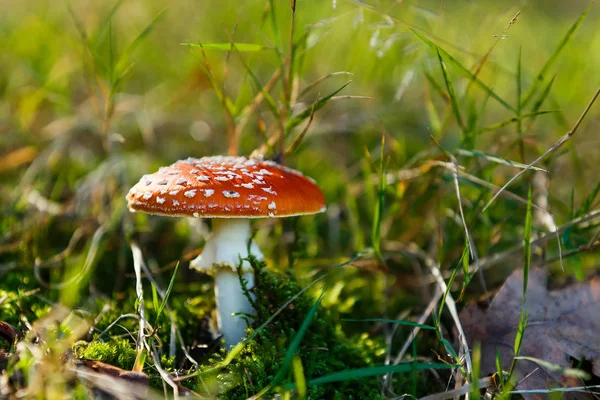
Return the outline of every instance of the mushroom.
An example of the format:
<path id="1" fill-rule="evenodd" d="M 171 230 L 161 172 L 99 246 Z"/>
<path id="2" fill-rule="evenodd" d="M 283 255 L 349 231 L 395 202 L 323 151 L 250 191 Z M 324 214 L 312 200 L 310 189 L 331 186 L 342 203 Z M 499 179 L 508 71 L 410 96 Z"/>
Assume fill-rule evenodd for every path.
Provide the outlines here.
<path id="1" fill-rule="evenodd" d="M 246 259 L 250 253 L 259 260 L 264 257 L 251 237 L 250 219 L 295 216 L 324 212 L 326 205 L 323 194 L 314 181 L 297 171 L 280 165 L 272 161 L 252 158 L 214 156 L 199 158 L 189 158 L 159 169 L 156 173 L 144 176 L 127 194 L 129 210 L 169 216 L 183 216 L 199 218 L 212 218 L 212 233 L 206 241 L 202 254 L 192 261 L 189 266 L 214 276 L 217 311 L 217 324 L 227 344 L 235 345 L 245 336 L 246 322 L 239 314 L 252 314 L 253 310 L 250 302 L 243 292 L 237 272 L 238 265 L 249 290 L 254 286 L 253 270 Z"/>

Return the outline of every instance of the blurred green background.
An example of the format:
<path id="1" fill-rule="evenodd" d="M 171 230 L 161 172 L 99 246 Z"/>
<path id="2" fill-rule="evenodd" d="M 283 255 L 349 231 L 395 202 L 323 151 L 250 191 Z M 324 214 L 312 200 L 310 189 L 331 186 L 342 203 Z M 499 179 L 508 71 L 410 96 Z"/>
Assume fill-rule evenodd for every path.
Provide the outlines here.
<path id="1" fill-rule="evenodd" d="M 371 246 L 382 248 L 382 260 L 371 259 L 331 273 L 325 281 L 333 288 L 323 303 L 338 315 L 368 318 L 406 313 L 418 315 L 430 293 L 431 281 L 426 270 L 406 254 L 411 244 L 431 255 L 448 275 L 461 256 L 465 241 L 451 170 L 438 163 L 450 160 L 429 135 L 455 156 L 467 175 L 501 187 L 518 170 L 472 152 L 483 152 L 505 160 L 528 163 L 545 152 L 574 125 L 600 83 L 600 8 L 593 4 L 577 29 L 568 32 L 589 6 L 587 1 L 327 1 L 297 0 L 294 39 L 301 49 L 294 59 L 293 91 L 303 94 L 290 109 L 293 116 L 352 81 L 318 112 L 299 148 L 285 158 L 287 164 L 318 180 L 330 205 L 326 214 L 286 221 L 259 220 L 257 238 L 271 268 L 282 271 L 290 264 L 301 279 L 308 279 L 318 272 Z M 247 69 L 265 86 L 289 54 L 291 12 L 288 1 L 209 1 L 173 0 L 77 1 L 0 1 L 0 289 L 8 291 L 42 288 L 48 299 L 89 310 L 95 296 L 121 297 L 134 286 L 128 240 L 135 237 L 164 287 L 177 260 L 187 261 L 200 246 L 207 229 L 196 221 L 132 215 L 126 211 L 124 194 L 144 174 L 183 158 L 227 153 L 226 113 L 208 75 L 212 75 L 238 122 L 259 91 Z M 559 226 L 590 211 L 596 205 L 600 107 L 595 104 L 572 140 L 538 165 L 548 170 L 538 181 L 531 170 L 508 189 L 524 199 L 532 185 L 534 202 L 547 205 Z M 481 211 L 495 191 L 461 175 L 461 192 L 466 221 L 480 257 L 488 257 L 522 243 L 525 204 L 500 196 L 486 212 Z M 594 253 L 577 251 L 595 242 L 594 225 L 567 230 L 560 235 L 567 257 L 563 276 L 581 278 L 595 271 Z M 239 154 L 248 155 L 263 145 L 276 122 L 264 101 L 242 130 Z M 182 268 L 174 293 L 184 301 L 194 289 L 210 293 L 206 278 Z M 518 254 L 484 273 L 489 287 L 495 287 L 514 269 L 523 266 Z M 226 44 L 231 41 L 265 46 L 259 51 L 230 52 L 192 47 L 182 43 Z M 558 273 L 556 241 L 549 241 L 547 247 L 535 251 L 537 265 L 551 264 Z M 104 229 L 99 253 L 91 262 L 85 261 L 100 226 Z M 548 234 L 549 222 L 542 212 L 533 222 L 536 235 Z M 269 92 L 278 106 L 284 101 L 284 87 L 279 80 Z M 381 153 L 389 185 L 378 195 Z M 75 276 L 79 285 L 70 292 L 54 285 Z M 305 121 L 287 134 L 285 149 L 305 127 Z M 445 78 L 437 54 L 425 41 L 438 45 L 448 73 Z M 477 296 L 485 290 L 474 282 L 469 288 Z M 542 110 L 551 112 L 519 119 L 521 115 Z M 266 157 L 277 156 L 277 146 L 266 149 Z M 313 87 L 310 82 L 339 71 Z M 489 91 L 468 77 L 470 70 Z M 365 330 L 350 323 L 349 331 Z M 530 94 L 522 109 L 517 104 Z M 49 268 L 55 261 L 65 268 Z"/>

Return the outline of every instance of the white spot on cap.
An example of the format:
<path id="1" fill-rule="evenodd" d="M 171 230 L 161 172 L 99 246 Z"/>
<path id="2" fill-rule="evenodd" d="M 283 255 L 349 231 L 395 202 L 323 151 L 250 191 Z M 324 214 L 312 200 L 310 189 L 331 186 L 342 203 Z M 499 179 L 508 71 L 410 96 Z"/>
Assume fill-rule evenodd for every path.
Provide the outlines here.
<path id="1" fill-rule="evenodd" d="M 209 181 L 210 179 L 210 177 L 204 175 L 200 175 L 196 177 L 197 180 L 202 181 Z"/>
<path id="2" fill-rule="evenodd" d="M 149 200 L 152 196 L 152 192 L 145 192 L 143 195 L 143 199 L 145 200 Z"/>
<path id="3" fill-rule="evenodd" d="M 179 201 L 175 200 L 173 200 L 173 206 L 178 206 L 180 205 Z"/>
<path id="4" fill-rule="evenodd" d="M 264 191 L 271 194 L 276 195 L 277 195 L 277 191 L 276 193 L 273 189 L 272 191 L 272 187 L 267 187 L 269 188 L 260 188 Z"/>
<path id="5" fill-rule="evenodd" d="M 253 184 L 251 183 L 242 183 L 241 186 L 245 188 L 250 189 L 254 188 Z"/>
<path id="6" fill-rule="evenodd" d="M 167 199 L 163 198 L 157 196 L 156 201 L 159 204 L 163 204 L 166 200 Z"/>
<path id="7" fill-rule="evenodd" d="M 273 200 L 268 206 L 268 209 L 273 210 L 277 208 L 276 204 Z"/>
<path id="8" fill-rule="evenodd" d="M 228 177 L 220 176 L 213 178 L 217 181 L 227 181 L 231 179 Z"/>
<path id="9" fill-rule="evenodd" d="M 158 182 L 156 183 L 159 185 L 167 185 L 168 183 L 168 179 L 163 179 Z"/>
<path id="10" fill-rule="evenodd" d="M 145 181 L 145 185 L 148 186 L 152 184 L 152 180 L 149 179 Z"/>
<path id="11" fill-rule="evenodd" d="M 205 189 L 204 192 L 204 196 L 206 197 L 210 197 L 214 192 L 214 190 L 212 189 Z"/>
<path id="12" fill-rule="evenodd" d="M 179 170 L 172 170 L 174 171 L 170 171 L 166 174 L 171 175 L 177 175 L 181 173 L 181 171 Z"/>
<path id="13" fill-rule="evenodd" d="M 196 194 L 196 189 L 192 189 L 194 190 L 189 190 L 185 192 L 184 191 L 184 196 L 188 197 L 189 198 L 193 198 Z"/>
<path id="14" fill-rule="evenodd" d="M 201 217 L 200 216 L 198 212 L 194 212 L 193 215 L 193 217 L 197 218 Z"/>
<path id="15" fill-rule="evenodd" d="M 189 171 L 191 175 L 192 174 L 196 174 L 200 171 L 196 169 L 193 169 Z"/>
<path id="16" fill-rule="evenodd" d="M 270 217 L 274 217 L 274 213 L 271 212 L 267 215 Z"/>
<path id="17" fill-rule="evenodd" d="M 265 182 L 258 179 L 254 179 L 253 182 L 260 185 L 264 185 L 265 183 Z"/>
<path id="18" fill-rule="evenodd" d="M 230 198 L 236 198 L 240 197 L 240 194 L 238 192 L 234 191 L 231 191 L 225 190 L 222 192 L 225 197 Z"/>
<path id="19" fill-rule="evenodd" d="M 256 201 L 260 201 L 267 200 L 267 197 L 252 194 L 248 196 L 248 199 L 251 201 L 255 200 Z"/>
<path id="20" fill-rule="evenodd" d="M 176 182 L 177 185 L 185 185 L 187 184 L 187 180 L 183 178 L 179 178 Z"/>
<path id="21" fill-rule="evenodd" d="M 179 192 L 179 190 L 172 190 L 174 191 L 170 191 L 169 194 L 173 196 L 177 195 Z"/>

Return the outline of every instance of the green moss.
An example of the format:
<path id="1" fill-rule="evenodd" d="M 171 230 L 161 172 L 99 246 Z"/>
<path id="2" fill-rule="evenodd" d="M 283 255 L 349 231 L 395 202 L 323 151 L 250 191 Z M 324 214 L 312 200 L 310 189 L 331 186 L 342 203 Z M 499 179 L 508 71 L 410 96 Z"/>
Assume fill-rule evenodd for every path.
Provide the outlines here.
<path id="1" fill-rule="evenodd" d="M 115 339 L 106 342 L 98 341 L 94 341 L 89 343 L 81 342 L 75 344 L 74 349 L 74 353 L 78 358 L 82 358 L 96 360 L 130 371 L 133 367 L 137 356 L 135 345 L 129 341 L 124 339 Z M 144 366 L 144 370 L 148 375 L 150 379 L 150 386 L 156 388 L 162 388 L 163 382 L 153 365 L 151 358 L 146 358 Z M 161 367 L 167 371 L 173 371 L 175 358 L 163 355 L 161 358 Z"/>
<path id="2" fill-rule="evenodd" d="M 310 309 L 314 304 L 316 299 L 312 295 L 305 293 L 296 299 L 250 341 L 244 349 L 228 367 L 212 378 L 218 383 L 219 399 L 244 399 L 269 385 L 282 367 L 287 350 Z M 337 320 L 332 317 L 330 311 L 320 307 L 302 341 L 298 353 L 302 361 L 304 374 L 307 380 L 334 372 L 380 364 L 384 345 L 365 334 L 354 337 L 346 337 Z M 303 288 L 292 275 L 278 275 L 266 271 L 263 263 L 252 260 L 256 278 L 256 285 L 253 291 L 256 295 L 257 301 L 256 307 L 257 315 L 252 327 L 259 327 L 278 309 Z M 337 398 L 352 399 L 379 399 L 380 381 L 379 377 L 373 377 L 308 388 L 307 399 Z M 226 354 L 223 350 L 211 361 L 215 363 L 221 360 Z M 211 368 L 213 364 L 204 366 L 205 370 Z M 197 390 L 201 391 L 202 387 L 199 383 Z"/>
<path id="3" fill-rule="evenodd" d="M 132 370 L 136 357 L 136 351 L 133 345 L 128 340 L 122 339 L 115 339 L 107 342 L 95 341 L 85 345 L 81 344 L 76 345 L 75 350 L 77 357 L 96 360 L 128 370 Z"/>

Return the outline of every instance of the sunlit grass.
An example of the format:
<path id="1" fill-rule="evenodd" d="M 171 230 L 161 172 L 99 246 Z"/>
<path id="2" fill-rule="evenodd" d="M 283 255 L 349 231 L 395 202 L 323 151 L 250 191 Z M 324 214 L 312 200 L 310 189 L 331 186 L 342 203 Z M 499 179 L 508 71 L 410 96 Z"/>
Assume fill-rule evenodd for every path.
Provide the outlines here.
<path id="1" fill-rule="evenodd" d="M 481 388 L 478 347 L 469 349 L 454 332 L 461 327 L 454 309 L 494 288 L 514 269 L 548 264 L 558 275 L 581 279 L 594 272 L 598 183 L 596 131 L 600 109 L 597 105 L 576 125 L 599 83 L 592 81 L 600 67 L 597 5 L 568 6 L 559 2 L 510 3 L 366 2 L 353 1 L 291 2 L 262 1 L 174 2 L 166 7 L 158 1 L 74 2 L 59 4 L 39 0 L 0 4 L 0 33 L 0 185 L 0 319 L 27 334 L 18 344 L 0 340 L 0 351 L 11 353 L 5 367 L 11 380 L 1 385 L 29 395 L 49 396 L 71 391 L 76 396 L 93 382 L 60 356 L 72 347 L 76 357 L 102 359 L 101 353 L 129 343 L 136 357 L 118 366 L 147 374 L 158 396 L 191 390 L 212 397 L 249 397 L 261 394 L 317 398 L 355 380 L 384 376 L 373 398 L 409 393 L 415 397 L 443 390 L 449 379 Z M 140 176 L 183 157 L 225 154 L 260 155 L 282 161 L 316 179 L 330 205 L 325 214 L 282 221 L 256 221 L 256 238 L 265 252 L 269 271 L 290 279 L 289 286 L 278 286 L 280 304 L 261 303 L 266 315 L 247 340 L 225 356 L 211 332 L 213 302 L 210 278 L 188 270 L 187 264 L 201 248 L 207 229 L 201 222 L 128 213 L 123 196 Z M 322 343 L 307 343 L 329 331 L 364 366 L 337 365 Z M 497 366 L 504 396 L 515 387 L 514 364 Z M 294 323 L 269 341 L 263 336 L 288 320 Z M 551 148 L 575 125 L 577 131 L 561 148 Z M 518 173 L 524 174 L 502 192 L 498 190 Z M 293 314 L 294 301 L 301 302 L 303 315 Z M 551 149 L 538 165 L 528 165 Z M 526 310 L 522 310 L 522 329 L 526 330 Z"/>

